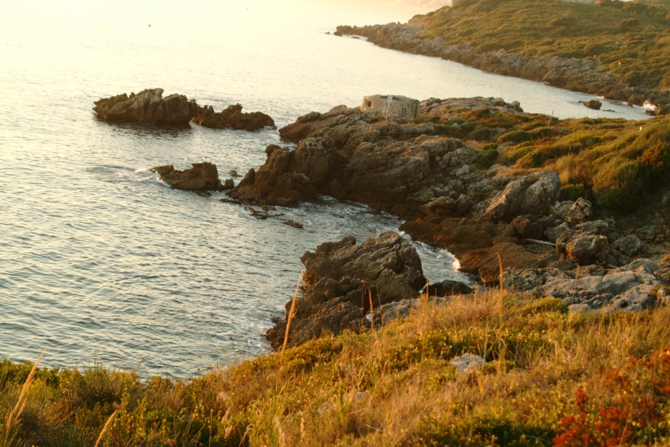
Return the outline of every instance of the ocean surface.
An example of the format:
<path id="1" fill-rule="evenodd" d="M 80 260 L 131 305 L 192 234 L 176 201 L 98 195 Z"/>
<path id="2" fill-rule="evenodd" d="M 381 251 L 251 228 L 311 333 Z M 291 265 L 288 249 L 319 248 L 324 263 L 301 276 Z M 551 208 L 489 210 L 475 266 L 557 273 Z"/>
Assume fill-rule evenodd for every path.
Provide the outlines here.
<path id="1" fill-rule="evenodd" d="M 223 180 L 231 169 L 242 174 L 263 164 L 267 144 L 281 144 L 277 130 L 266 129 L 255 133 L 200 128 L 176 129 L 109 124 L 96 120 L 91 109 L 95 99 L 160 86 L 167 94 L 180 93 L 220 109 L 240 102 L 246 111 L 262 111 L 271 115 L 280 127 L 311 111 L 326 111 L 337 105 L 357 106 L 367 94 L 399 94 L 417 98 L 491 96 L 520 101 L 524 110 L 562 117 L 601 116 L 643 119 L 642 110 L 605 102 L 608 112 L 593 112 L 577 102 L 590 97 L 523 80 L 489 74 L 450 62 L 378 48 L 362 40 L 327 35 L 339 24 L 359 25 L 408 20 L 413 14 L 428 12 L 426 5 L 379 0 L 288 0 L 121 2 L 0 2 L 0 357 L 18 361 L 34 360 L 47 345 L 43 366 L 84 367 L 96 364 L 137 370 L 143 376 L 158 374 L 181 378 L 197 375 L 209 369 L 270 351 L 262 335 L 271 325 L 272 316 L 282 316 L 302 267 L 298 257 L 322 243 L 354 234 L 360 241 L 401 225 L 394 216 L 372 214 L 366 206 L 327 199 L 292 209 L 279 208 L 269 220 L 256 220 L 242 207 L 220 202 L 223 193 L 206 197 L 165 187 L 148 168 L 169 163 L 182 170 L 201 160 L 217 164 Z M 427 277 L 435 281 L 455 276 L 457 262 L 448 252 L 417 244 Z M 304 231 L 283 224 L 288 218 L 304 224 Z"/>

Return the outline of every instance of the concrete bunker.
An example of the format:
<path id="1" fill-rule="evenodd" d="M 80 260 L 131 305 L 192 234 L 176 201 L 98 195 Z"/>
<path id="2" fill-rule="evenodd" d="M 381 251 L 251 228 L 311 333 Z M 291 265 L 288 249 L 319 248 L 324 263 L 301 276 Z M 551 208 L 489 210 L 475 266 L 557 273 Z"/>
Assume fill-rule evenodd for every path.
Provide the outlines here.
<path id="1" fill-rule="evenodd" d="M 363 102 L 360 108 L 361 111 L 375 114 L 385 118 L 399 118 L 403 117 L 410 118 L 417 118 L 419 110 L 419 101 L 414 99 L 403 96 L 389 95 L 372 95 L 364 97 Z"/>

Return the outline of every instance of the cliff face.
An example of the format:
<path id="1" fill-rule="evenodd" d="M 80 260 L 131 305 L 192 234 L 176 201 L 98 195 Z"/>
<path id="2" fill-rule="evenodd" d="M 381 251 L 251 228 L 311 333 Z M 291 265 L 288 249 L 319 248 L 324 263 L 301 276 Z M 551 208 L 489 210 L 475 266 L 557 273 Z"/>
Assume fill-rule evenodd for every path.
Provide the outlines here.
<path id="1" fill-rule="evenodd" d="M 660 9 L 628 10 L 552 1 L 540 2 L 473 0 L 462 2 L 452 8 L 446 7 L 424 16 L 415 16 L 407 25 L 394 24 L 359 27 L 339 26 L 338 34 L 366 36 L 370 42 L 383 47 L 450 60 L 490 72 L 542 82 L 558 87 L 639 105 L 649 101 L 658 107 L 657 114 L 670 113 L 670 54 L 666 40 L 670 34 L 670 23 Z"/>

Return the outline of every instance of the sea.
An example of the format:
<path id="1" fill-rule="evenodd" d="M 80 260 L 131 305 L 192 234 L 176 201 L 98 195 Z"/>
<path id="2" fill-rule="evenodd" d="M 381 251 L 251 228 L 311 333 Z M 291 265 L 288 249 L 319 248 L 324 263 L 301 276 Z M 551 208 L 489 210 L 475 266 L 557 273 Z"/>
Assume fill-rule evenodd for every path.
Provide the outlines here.
<path id="1" fill-rule="evenodd" d="M 436 7 L 435 3 L 376 0 L 229 0 L 92 2 L 79 0 L 17 2 L 0 0 L 0 358 L 17 362 L 34 361 L 47 346 L 42 366 L 66 368 L 103 367 L 136 371 L 143 377 L 155 375 L 184 379 L 272 351 L 263 334 L 272 326 L 271 317 L 282 317 L 303 266 L 299 256 L 321 244 L 353 233 L 359 242 L 385 231 L 397 229 L 402 222 L 392 215 L 374 213 L 364 205 L 325 198 L 293 208 L 278 208 L 268 220 L 257 220 L 242 206 L 221 202 L 222 192 L 207 197 L 168 188 L 149 168 L 170 163 L 180 170 L 201 161 L 216 163 L 223 181 L 232 169 L 242 174 L 265 163 L 267 144 L 283 144 L 276 128 L 254 132 L 206 129 L 193 124 L 183 129 L 108 123 L 97 120 L 91 108 L 98 98 L 162 87 L 166 94 L 179 93 L 218 110 L 240 102 L 246 111 L 262 111 L 273 117 L 279 128 L 312 111 L 325 112 L 338 105 L 359 106 L 365 94 L 405 95 L 416 99 L 481 96 L 518 100 L 525 111 L 549 114 L 560 118 L 602 116 L 644 120 L 643 109 L 605 101 L 603 111 L 590 110 L 578 102 L 593 98 L 520 79 L 490 74 L 448 61 L 379 48 L 361 39 L 333 36 L 335 26 L 402 22 Z M 433 281 L 459 277 L 458 261 L 446 251 L 416 243 L 426 275 Z M 283 224 L 288 218 L 305 225 L 302 231 Z"/>

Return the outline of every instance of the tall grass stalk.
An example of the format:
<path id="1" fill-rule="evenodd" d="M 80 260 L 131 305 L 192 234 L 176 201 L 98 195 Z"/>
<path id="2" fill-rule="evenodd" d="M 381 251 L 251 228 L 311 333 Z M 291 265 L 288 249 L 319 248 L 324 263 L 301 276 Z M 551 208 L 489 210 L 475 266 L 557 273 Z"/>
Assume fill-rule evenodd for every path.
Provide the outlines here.
<path id="1" fill-rule="evenodd" d="M 11 434 L 14 428 L 18 426 L 19 422 L 27 401 L 27 393 L 34 380 L 34 377 L 40 362 L 48 347 L 46 346 L 33 366 L 25 381 L 18 398 L 17 402 L 12 410 L 8 415 L 6 419 L 5 430 L 5 446 L 9 446 L 13 437 Z"/>
<path id="2" fill-rule="evenodd" d="M 302 281 L 303 276 L 303 272 L 301 272 L 298 279 L 295 292 L 292 301 L 291 307 L 289 313 L 287 317 L 287 323 L 284 340 L 281 353 L 281 359 L 283 359 L 284 354 L 288 341 L 291 322 L 295 309 L 298 292 Z"/>
<path id="3" fill-rule="evenodd" d="M 109 426 L 118 413 L 118 408 L 117 408 L 108 419 L 102 429 L 95 444 L 95 447 L 99 447 L 103 437 Z"/>

